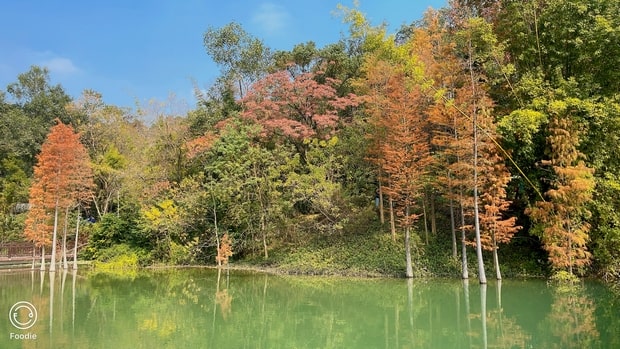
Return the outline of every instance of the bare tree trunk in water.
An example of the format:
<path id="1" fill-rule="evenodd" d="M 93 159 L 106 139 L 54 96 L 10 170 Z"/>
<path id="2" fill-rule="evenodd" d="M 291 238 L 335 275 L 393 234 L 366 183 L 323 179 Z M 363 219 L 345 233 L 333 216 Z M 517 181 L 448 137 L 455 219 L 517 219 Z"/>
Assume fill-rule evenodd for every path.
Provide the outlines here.
<path id="1" fill-rule="evenodd" d="M 484 266 L 480 233 L 479 213 L 478 196 L 478 178 L 477 157 L 478 153 L 477 138 L 477 127 L 476 122 L 478 113 L 474 112 L 473 120 L 474 136 L 474 186 L 473 190 L 474 194 L 474 223 L 476 244 L 476 248 L 478 268 L 479 280 L 480 284 L 486 284 L 487 282 Z"/>
<path id="2" fill-rule="evenodd" d="M 474 77 L 472 41 L 468 40 L 469 57 L 468 61 L 471 84 L 471 90 L 474 100 L 472 108 L 473 114 L 472 120 L 473 126 L 473 163 L 474 171 L 473 182 L 474 210 L 474 222 L 478 268 L 479 280 L 480 284 L 487 284 L 482 253 L 482 248 L 480 234 L 480 229 L 478 199 L 478 138 L 477 123 L 478 107 L 476 99 L 477 98 L 475 77 Z"/>
<path id="3" fill-rule="evenodd" d="M 58 207 L 59 203 L 57 198 L 56 205 L 54 219 L 53 233 L 52 244 L 52 249 L 50 265 L 49 271 L 53 273 L 56 269 L 56 252 L 57 236 L 58 214 L 59 209 Z"/>
<path id="4" fill-rule="evenodd" d="M 464 214 L 464 210 L 462 204 L 460 205 L 461 225 L 461 243 L 462 265 L 462 279 L 468 279 L 468 268 L 467 261 L 466 240 L 465 223 Z"/>
<path id="5" fill-rule="evenodd" d="M 65 219 L 63 232 L 62 249 L 62 259 L 63 269 L 68 269 L 67 256 L 67 250 L 66 246 L 67 234 L 68 227 L 69 213 L 69 207 L 67 207 L 66 210 L 65 215 Z"/>
<path id="6" fill-rule="evenodd" d="M 405 241 L 406 263 L 406 277 L 408 278 L 412 278 L 413 276 L 412 263 L 411 253 L 410 238 L 410 226 L 408 223 L 407 226 L 405 230 Z M 405 216 L 406 214 L 406 220 L 410 219 L 409 218 L 409 206 L 407 206 Z"/>
<path id="7" fill-rule="evenodd" d="M 495 268 L 496 273 L 496 277 L 497 281 L 502 279 L 499 262 L 498 255 L 498 248 L 497 243 L 495 239 L 495 236 L 492 236 L 493 252 L 493 260 Z"/>
<path id="8" fill-rule="evenodd" d="M 78 209 L 76 221 L 76 226 L 75 239 L 73 253 L 73 270 L 77 270 L 78 268 L 77 261 L 77 257 L 79 230 L 81 217 L 79 216 L 81 215 L 80 210 L 80 206 L 78 205 L 77 209 Z"/>
<path id="9" fill-rule="evenodd" d="M 41 264 L 40 269 L 41 271 L 45 271 L 45 249 L 43 245 L 41 248 Z"/>

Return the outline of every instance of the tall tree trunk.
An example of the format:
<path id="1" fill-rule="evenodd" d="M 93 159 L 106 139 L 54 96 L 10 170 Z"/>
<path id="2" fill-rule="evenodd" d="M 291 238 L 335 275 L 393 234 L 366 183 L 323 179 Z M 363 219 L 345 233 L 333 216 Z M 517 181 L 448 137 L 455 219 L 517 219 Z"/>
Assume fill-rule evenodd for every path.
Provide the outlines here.
<path id="1" fill-rule="evenodd" d="M 264 258 L 267 259 L 268 259 L 268 251 L 266 237 L 266 228 L 265 215 L 264 210 L 261 215 L 261 226 L 262 238 L 264 253 Z"/>
<path id="2" fill-rule="evenodd" d="M 383 191 L 381 182 L 379 182 L 378 195 L 379 193 L 379 209 L 380 221 L 382 225 L 385 223 L 384 203 L 383 202 Z"/>
<path id="3" fill-rule="evenodd" d="M 392 240 L 395 241 L 396 239 L 395 219 L 394 210 L 393 200 L 391 194 L 389 197 L 389 201 L 390 221 L 390 225 Z"/>
<path id="4" fill-rule="evenodd" d="M 463 205 L 461 203 L 460 207 L 461 223 L 461 237 L 462 271 L 462 279 L 468 279 L 468 269 L 467 260 L 466 239 L 465 222 Z"/>
<path id="5" fill-rule="evenodd" d="M 260 224 L 264 256 L 265 260 L 268 259 L 268 252 L 266 234 L 266 223 L 268 199 L 263 197 L 262 188 L 258 187 L 257 190 L 258 198 L 260 205 Z M 257 172 L 256 163 L 253 167 L 254 172 L 254 176 L 258 178 L 259 176 Z M 263 180 L 268 184 L 268 179 L 263 176 Z"/>
<path id="6" fill-rule="evenodd" d="M 473 142 L 473 153 L 474 181 L 473 185 L 474 207 L 474 224 L 476 244 L 476 248 L 478 267 L 479 280 L 480 284 L 487 284 L 482 253 L 482 247 L 480 235 L 480 226 L 478 200 L 478 139 L 477 122 L 478 110 L 476 86 L 476 79 L 474 75 L 473 58 L 473 50 L 471 38 L 468 42 L 468 52 L 469 50 L 468 64 L 471 86 L 471 90 L 473 102 L 472 104 Z"/>
<path id="7" fill-rule="evenodd" d="M 45 271 L 45 250 L 44 246 L 41 246 L 41 262 L 40 269 L 41 271 Z"/>
<path id="8" fill-rule="evenodd" d="M 76 226 L 75 239 L 73 253 L 73 270 L 77 270 L 78 269 L 77 260 L 78 240 L 79 235 L 80 219 L 80 215 L 81 215 L 80 211 L 80 207 L 78 204 L 77 211 L 78 209 L 76 221 Z"/>
<path id="9" fill-rule="evenodd" d="M 103 214 L 100 208 L 96 198 L 94 194 L 92 194 L 91 197 L 94 204 L 95 208 L 96 209 L 99 220 L 102 218 Z"/>
<path id="10" fill-rule="evenodd" d="M 408 278 L 412 278 L 413 276 L 412 263 L 411 253 L 410 238 L 410 225 L 408 222 L 405 230 L 405 242 L 406 264 L 406 277 Z M 407 206 L 405 210 L 405 216 L 406 214 L 405 220 L 407 223 L 409 220 L 409 206 Z"/>
<path id="11" fill-rule="evenodd" d="M 34 270 L 35 268 L 36 251 L 36 246 L 33 242 L 32 258 L 32 262 L 31 269 Z"/>
<path id="12" fill-rule="evenodd" d="M 431 187 L 430 200 L 430 208 L 431 228 L 431 232 L 435 237 L 437 233 L 436 207 L 435 202 L 435 193 L 434 195 L 433 190 Z"/>
<path id="13" fill-rule="evenodd" d="M 429 243 L 428 223 L 427 218 L 427 212 L 425 194 L 422 201 L 424 221 L 425 237 L 425 244 L 428 245 Z"/>
<path id="14" fill-rule="evenodd" d="M 496 273 L 496 277 L 497 281 L 502 279 L 499 262 L 498 255 L 498 246 L 494 236 L 492 237 L 493 253 L 493 257 L 494 265 Z"/>
<path id="15" fill-rule="evenodd" d="M 478 154 L 477 133 L 477 112 L 474 111 L 473 119 L 474 149 L 474 182 L 473 186 L 474 204 L 474 223 L 476 244 L 476 248 L 478 268 L 479 280 L 480 284 L 486 284 L 487 282 L 485 273 L 483 257 L 482 252 L 482 247 L 480 233 L 479 213 L 478 196 L 478 175 L 477 158 Z"/>
<path id="16" fill-rule="evenodd" d="M 69 207 L 67 207 L 66 210 L 65 215 L 65 219 L 63 231 L 62 250 L 62 259 L 63 269 L 68 269 L 67 256 L 67 248 L 66 244 L 67 238 L 68 223 L 69 217 Z"/>
<path id="17" fill-rule="evenodd" d="M 570 221 L 570 214 L 568 214 L 567 217 L 568 224 L 567 225 L 567 232 L 568 232 L 567 236 L 566 253 L 568 257 L 569 272 L 572 276 L 573 274 L 573 262 L 572 243 L 571 239 L 572 233 L 572 227 Z"/>
<path id="18" fill-rule="evenodd" d="M 214 197 L 213 193 L 211 193 L 213 204 L 214 224 L 214 229 L 216 241 L 216 247 L 218 252 L 220 249 L 220 242 L 218 228 L 217 216 L 216 205 L 215 197 Z M 221 259 L 218 258 L 218 267 L 221 267 L 222 263 L 221 264 Z M 219 284 L 219 273 L 218 275 L 218 286 Z"/>
<path id="19" fill-rule="evenodd" d="M 450 221 L 451 226 L 452 248 L 452 256 L 454 260 L 457 260 L 458 256 L 457 255 L 457 241 L 456 236 L 454 207 L 453 200 L 449 199 Z"/>
<path id="20" fill-rule="evenodd" d="M 56 269 L 56 251 L 57 237 L 58 215 L 59 208 L 58 205 L 58 200 L 57 200 L 55 209 L 54 220 L 53 230 L 52 247 L 51 259 L 50 263 L 50 267 L 49 271 L 53 273 Z"/>
<path id="21" fill-rule="evenodd" d="M 455 221 L 454 204 L 454 200 L 452 199 L 453 195 L 452 188 L 451 174 L 448 170 L 448 195 L 449 199 L 450 221 L 451 226 L 452 246 L 452 255 L 455 261 L 458 258 L 457 253 L 457 249 L 456 226 Z"/>

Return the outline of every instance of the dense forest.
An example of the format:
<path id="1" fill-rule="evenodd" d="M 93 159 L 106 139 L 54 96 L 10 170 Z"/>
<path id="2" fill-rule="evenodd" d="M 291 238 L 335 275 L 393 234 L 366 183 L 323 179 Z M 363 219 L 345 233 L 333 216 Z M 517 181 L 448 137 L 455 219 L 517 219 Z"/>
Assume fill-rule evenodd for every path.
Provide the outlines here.
<path id="1" fill-rule="evenodd" d="M 620 275 L 620 2 L 613 0 L 454 0 L 445 8 L 433 10 L 390 34 L 386 25 L 372 25 L 360 7 L 337 9 L 350 30 L 337 42 L 319 48 L 312 41 L 297 44 L 289 51 L 274 51 L 235 23 L 204 31 L 204 51 L 221 69 L 218 80 L 206 90 L 196 87 L 197 106 L 182 116 L 164 102 L 148 111 L 155 119 L 147 121 L 145 108 L 128 109 L 106 104 L 98 92 L 86 89 L 79 98 L 71 98 L 60 85 L 52 85 L 46 68 L 33 66 L 0 94 L 0 242 L 29 241 L 56 254 L 79 246 L 81 258 L 107 262 L 121 258 L 141 264 L 221 264 L 231 260 L 263 267 L 288 267 L 303 272 L 358 272 L 411 276 L 428 275 L 475 276 L 486 283 L 485 269 L 499 279 L 504 266 L 510 275 L 549 273 L 619 279 Z"/>

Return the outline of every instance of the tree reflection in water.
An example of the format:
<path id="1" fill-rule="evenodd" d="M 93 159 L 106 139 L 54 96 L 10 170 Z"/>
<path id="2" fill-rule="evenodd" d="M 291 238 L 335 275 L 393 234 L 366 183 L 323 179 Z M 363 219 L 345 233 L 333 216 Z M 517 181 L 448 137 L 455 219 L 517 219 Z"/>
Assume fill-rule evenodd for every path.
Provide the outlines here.
<path id="1" fill-rule="evenodd" d="M 596 326 L 595 315 L 595 303 L 586 293 L 584 287 L 580 284 L 573 285 L 562 285 L 558 286 L 553 289 L 553 300 L 550 313 L 542 324 L 543 330 L 548 333 L 547 342 L 543 347 L 550 348 L 560 348 L 564 349 L 577 348 L 595 348 L 600 347 L 599 338 L 599 333 Z"/>

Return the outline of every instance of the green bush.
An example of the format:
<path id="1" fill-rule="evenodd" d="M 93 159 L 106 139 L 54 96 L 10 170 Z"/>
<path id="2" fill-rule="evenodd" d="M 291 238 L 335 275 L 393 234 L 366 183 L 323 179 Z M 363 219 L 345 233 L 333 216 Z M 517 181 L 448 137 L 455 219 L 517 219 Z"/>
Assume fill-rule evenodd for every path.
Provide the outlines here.
<path id="1" fill-rule="evenodd" d="M 144 235 L 133 218 L 128 218 L 114 214 L 105 214 L 98 222 L 94 223 L 90 229 L 88 244 L 81 252 L 81 258 L 85 259 L 102 261 L 108 258 L 107 255 L 114 252 L 117 248 L 122 249 L 126 247 L 115 247 L 123 244 L 132 250 L 137 252 L 141 259 L 144 259 L 143 253 L 138 251 L 148 250 L 152 249 L 151 243 L 142 235 Z"/>
<path id="2" fill-rule="evenodd" d="M 576 284 L 580 283 L 580 279 L 575 275 L 567 271 L 558 271 L 553 274 L 549 279 L 550 283 L 559 285 Z"/>
<path id="3" fill-rule="evenodd" d="M 99 251 L 93 264 L 94 267 L 100 269 L 130 269 L 137 268 L 140 266 L 145 266 L 151 262 L 150 254 L 143 250 L 130 247 L 128 244 L 119 244 Z"/>
<path id="4" fill-rule="evenodd" d="M 195 240 L 185 245 L 176 243 L 173 241 L 170 242 L 170 249 L 169 253 L 170 263 L 174 265 L 189 265 L 195 263 L 194 252 L 195 247 L 197 243 L 197 240 Z"/>

